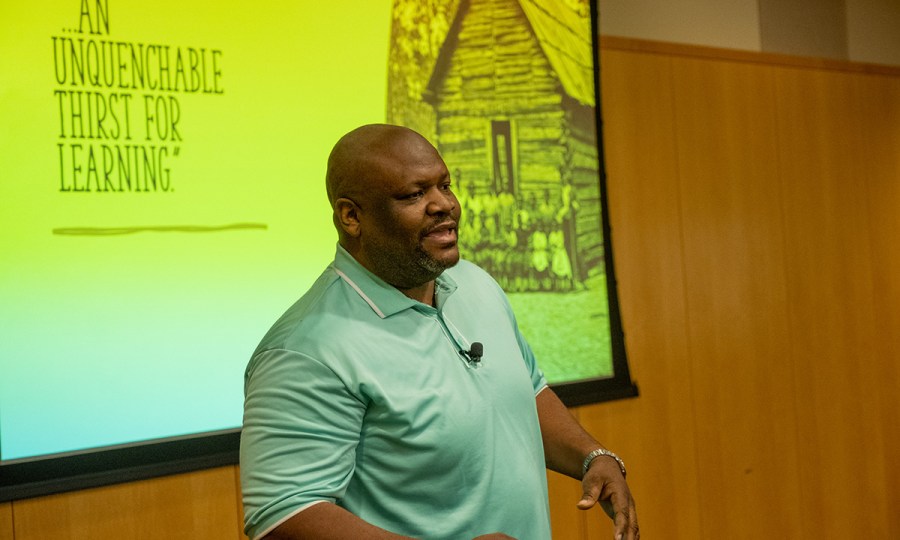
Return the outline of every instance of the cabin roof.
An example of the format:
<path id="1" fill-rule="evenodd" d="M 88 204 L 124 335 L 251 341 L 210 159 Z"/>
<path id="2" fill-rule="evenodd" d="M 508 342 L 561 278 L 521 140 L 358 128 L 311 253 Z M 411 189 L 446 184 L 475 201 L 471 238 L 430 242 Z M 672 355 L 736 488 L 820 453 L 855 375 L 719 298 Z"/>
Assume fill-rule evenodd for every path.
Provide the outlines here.
<path id="1" fill-rule="evenodd" d="M 593 49 L 591 39 L 591 22 L 589 18 L 581 16 L 568 6 L 564 0 L 513 0 L 521 7 L 530 30 L 537 40 L 545 56 L 559 79 L 563 89 L 568 95 L 584 105 L 595 106 L 593 60 Z M 458 42 L 454 36 L 448 36 L 443 43 L 427 86 L 430 93 L 436 91 L 440 82 L 440 73 L 446 72 L 437 66 L 444 66 L 449 62 Z M 463 19 L 468 12 L 468 2 L 464 1 L 457 8 L 451 28 L 451 33 L 458 32 Z"/>

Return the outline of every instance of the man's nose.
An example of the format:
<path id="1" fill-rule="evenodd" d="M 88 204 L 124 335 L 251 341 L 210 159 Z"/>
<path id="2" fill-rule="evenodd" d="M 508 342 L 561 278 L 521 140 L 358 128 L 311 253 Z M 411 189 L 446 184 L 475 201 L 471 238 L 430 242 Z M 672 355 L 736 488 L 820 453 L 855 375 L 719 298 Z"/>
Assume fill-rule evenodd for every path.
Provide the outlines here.
<path id="1" fill-rule="evenodd" d="M 427 211 L 431 214 L 448 214 L 453 211 L 457 204 L 457 200 L 454 194 L 450 190 L 434 189 L 428 204 Z"/>

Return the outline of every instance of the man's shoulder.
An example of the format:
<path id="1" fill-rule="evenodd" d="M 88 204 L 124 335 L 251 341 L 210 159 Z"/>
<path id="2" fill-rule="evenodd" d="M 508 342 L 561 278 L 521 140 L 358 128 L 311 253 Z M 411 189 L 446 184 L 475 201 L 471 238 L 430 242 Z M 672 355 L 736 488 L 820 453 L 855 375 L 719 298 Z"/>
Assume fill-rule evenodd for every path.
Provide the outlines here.
<path id="1" fill-rule="evenodd" d="M 346 301 L 346 288 L 342 286 L 342 280 L 333 267 L 329 266 L 319 277 L 309 290 L 305 293 L 279 317 L 262 339 L 254 354 L 270 349 L 302 349 L 305 343 L 338 338 L 334 334 L 339 333 L 345 328 L 346 324 L 336 324 L 337 320 L 347 320 L 348 311 L 352 308 L 352 303 Z"/>

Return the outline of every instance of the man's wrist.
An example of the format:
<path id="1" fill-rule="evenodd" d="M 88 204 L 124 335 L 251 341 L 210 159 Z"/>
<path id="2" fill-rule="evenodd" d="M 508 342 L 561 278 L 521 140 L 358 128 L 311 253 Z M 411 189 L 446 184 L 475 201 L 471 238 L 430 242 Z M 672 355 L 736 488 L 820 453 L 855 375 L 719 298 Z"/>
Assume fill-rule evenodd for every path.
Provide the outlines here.
<path id="1" fill-rule="evenodd" d="M 598 448 L 588 453 L 584 460 L 582 470 L 582 477 L 586 474 L 593 460 L 601 456 L 606 456 L 616 460 L 623 477 L 626 477 L 626 469 L 623 461 L 619 456 L 612 452 L 603 448 Z"/>

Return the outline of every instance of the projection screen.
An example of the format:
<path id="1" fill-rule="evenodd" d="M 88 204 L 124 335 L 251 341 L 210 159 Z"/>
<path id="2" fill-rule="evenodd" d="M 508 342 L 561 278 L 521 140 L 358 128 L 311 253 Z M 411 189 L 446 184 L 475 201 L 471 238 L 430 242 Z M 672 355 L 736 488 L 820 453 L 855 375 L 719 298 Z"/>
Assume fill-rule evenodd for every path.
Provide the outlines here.
<path id="1" fill-rule="evenodd" d="M 314 280 L 334 255 L 336 239 L 324 190 L 324 166 L 330 147 L 344 133 L 361 124 L 387 122 L 408 125 L 429 138 L 445 156 L 464 213 L 459 232 L 462 255 L 488 269 L 507 291 L 546 377 L 570 406 L 633 395 L 619 322 L 605 202 L 597 102 L 596 19 L 587 0 L 275 2 L 168 0 L 146 3 L 117 0 L 40 0 L 0 4 L 0 100 L 4 129 L 0 130 L 2 251 L 0 262 L 0 501 L 236 462 L 244 366 L 265 330 Z"/>

